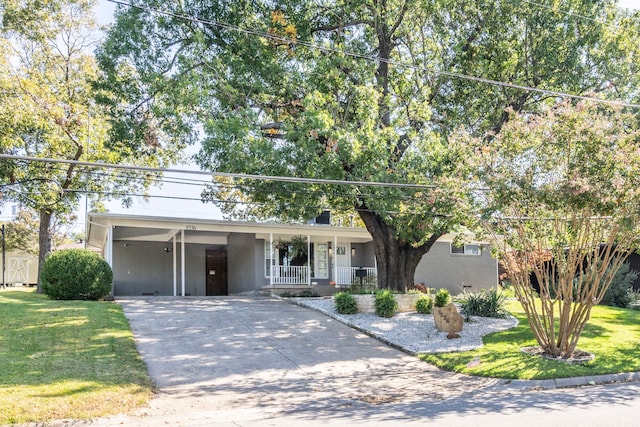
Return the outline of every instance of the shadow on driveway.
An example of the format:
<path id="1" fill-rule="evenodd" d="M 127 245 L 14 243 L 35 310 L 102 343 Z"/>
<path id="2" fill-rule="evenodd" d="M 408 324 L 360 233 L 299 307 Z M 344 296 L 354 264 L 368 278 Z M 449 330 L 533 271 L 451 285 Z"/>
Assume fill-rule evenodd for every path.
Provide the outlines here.
<path id="1" fill-rule="evenodd" d="M 340 423 L 433 420 L 447 414 L 462 416 L 483 413 L 517 413 L 524 408 L 535 407 L 550 411 L 560 403 L 580 406 L 596 399 L 601 402 L 620 403 L 626 398 L 603 387 L 582 393 L 544 392 L 533 403 L 528 393 L 509 388 L 503 380 L 471 377 L 443 371 L 386 345 L 318 312 L 271 298 L 212 297 L 208 298 L 143 297 L 118 299 L 131 325 L 139 350 L 158 389 L 158 393 L 149 406 L 124 423 L 128 425 L 153 425 L 157 423 L 176 425 L 211 425 L 215 423 L 258 422 L 283 417 L 305 421 L 325 419 Z M 640 398 L 639 387 L 629 386 L 626 397 Z"/>

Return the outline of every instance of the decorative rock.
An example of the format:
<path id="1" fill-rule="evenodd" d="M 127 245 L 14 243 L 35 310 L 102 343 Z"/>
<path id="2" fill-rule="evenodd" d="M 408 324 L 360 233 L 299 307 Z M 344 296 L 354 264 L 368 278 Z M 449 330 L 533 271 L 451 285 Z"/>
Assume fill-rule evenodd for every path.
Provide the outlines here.
<path id="1" fill-rule="evenodd" d="M 434 322 L 439 331 L 454 334 L 463 330 L 464 319 L 458 312 L 454 304 L 450 303 L 445 307 L 436 307 L 433 311 Z"/>
<path id="2" fill-rule="evenodd" d="M 416 284 L 415 284 L 413 289 L 425 294 L 429 292 L 428 291 L 425 285 L 420 283 Z"/>

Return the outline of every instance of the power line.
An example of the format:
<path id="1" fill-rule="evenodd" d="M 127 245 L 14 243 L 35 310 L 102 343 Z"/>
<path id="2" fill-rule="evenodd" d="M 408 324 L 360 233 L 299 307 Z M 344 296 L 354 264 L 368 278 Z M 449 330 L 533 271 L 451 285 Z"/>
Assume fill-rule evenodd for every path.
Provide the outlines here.
<path id="1" fill-rule="evenodd" d="M 227 199 L 177 196 L 111 191 L 100 191 L 92 190 L 88 192 L 93 195 L 102 195 L 112 197 L 138 197 L 142 198 L 189 201 L 197 201 L 203 203 L 233 204 L 251 206 L 273 206 L 273 202 L 262 202 L 242 201 Z M 185 182 L 175 182 L 175 184 L 200 186 L 207 185 L 234 188 L 240 191 L 245 190 L 246 186 L 239 184 L 216 183 L 209 181 L 179 178 Z M 338 192 L 338 196 L 355 198 L 367 203 L 366 199 L 380 199 L 380 194 Z M 61 201 L 64 193 L 87 194 L 87 189 L 68 189 L 60 191 L 59 197 L 48 205 L 52 206 Z M 326 209 L 326 206 L 300 204 L 302 203 L 280 203 L 286 207 L 293 207 L 307 209 Z M 398 199 L 399 203 L 420 203 L 421 197 L 413 195 L 399 195 Z M 386 210 L 355 208 L 355 211 L 372 212 L 383 214 L 402 214 L 403 212 L 385 209 Z M 320 190 L 312 191 L 301 189 L 295 191 L 295 194 L 302 194 L 310 196 L 322 197 L 325 193 Z M 88 171 L 88 173 L 104 176 L 117 176 L 115 172 Z M 271 193 L 282 196 L 286 191 L 277 189 L 271 189 Z M 18 191 L 28 198 L 32 193 L 25 191 Z M 151 181 L 163 183 L 162 179 L 151 178 Z M 147 178 L 134 176 L 129 178 L 142 180 Z M 149 169 L 141 167 L 131 167 L 131 169 Z M 106 165 L 101 163 L 94 164 L 101 167 Z M 6 184 L 7 187 L 20 184 Z M 64 171 L 63 169 L 54 166 L 57 170 Z M 196 173 L 201 173 L 201 171 L 189 171 Z M 36 157 L 37 161 L 43 160 Z M 0 159 L 6 156 L 0 155 Z M 346 181 L 351 185 L 352 181 Z"/>
<path id="2" fill-rule="evenodd" d="M 539 93 L 550 96 L 583 100 L 631 108 L 640 108 L 640 104 L 629 103 L 622 101 L 616 101 L 546 89 L 539 88 L 458 73 L 446 71 L 429 69 L 417 65 L 369 55 L 362 54 L 319 45 L 313 43 L 296 40 L 295 44 L 318 50 L 327 53 L 339 54 L 369 61 L 386 63 L 398 67 L 433 73 L 443 76 L 514 89 Z M 123 6 L 134 8 L 155 14 L 159 14 L 179 19 L 226 29 L 250 35 L 263 37 L 271 40 L 292 43 L 292 41 L 277 35 L 255 30 L 243 28 L 235 25 L 213 20 L 198 18 L 172 12 L 149 7 L 136 5 L 120 0 L 106 0 L 112 3 Z"/>
<path id="3" fill-rule="evenodd" d="M 597 23 L 602 24 L 603 22 L 597 19 L 590 17 L 565 10 L 552 6 L 546 5 L 538 2 L 527 0 L 519 0 L 523 3 L 531 5 L 535 7 L 541 8 L 549 10 L 553 12 L 564 14 L 568 16 L 575 17 Z"/>
<path id="4" fill-rule="evenodd" d="M 438 188 L 434 185 L 430 185 L 403 183 L 393 183 L 361 181 L 339 180 L 312 178 L 260 175 L 220 172 L 211 172 L 181 169 L 162 168 L 101 163 L 64 159 L 43 158 L 31 156 L 26 156 L 6 154 L 0 154 L 0 159 L 7 159 L 58 164 L 69 164 L 87 167 L 159 173 L 176 173 L 211 176 L 215 177 L 283 182 L 315 184 L 325 184 L 354 186 L 377 187 L 420 189 L 429 189 Z"/>
<path id="5" fill-rule="evenodd" d="M 333 184 L 355 186 L 361 185 L 368 186 L 419 189 L 425 189 L 438 188 L 435 186 L 427 186 L 415 184 L 408 184 L 373 182 L 349 181 L 286 177 L 251 175 L 174 169 L 167 169 L 137 166 L 130 166 L 69 160 L 63 159 L 40 158 L 36 157 L 0 154 L 0 159 L 9 159 L 60 164 L 72 164 L 89 167 L 152 172 L 166 172 L 229 177 L 235 178 L 267 180 L 302 183 Z M 215 199 L 204 200 L 192 197 L 156 195 L 110 191 L 98 191 L 92 190 L 90 194 L 99 194 L 111 196 L 154 198 L 217 203 L 236 204 L 251 206 L 273 206 L 273 203 Z M 381 214 L 403 214 L 399 211 L 358 208 L 353 208 L 357 212 L 375 212 Z M 327 206 L 315 206 L 290 203 L 292 204 L 283 203 L 287 206 L 309 209 L 325 209 Z M 70 193 L 87 194 L 86 189 L 63 189 L 60 194 Z M 51 204 L 60 202 L 61 197 Z M 447 216 L 438 213 L 437 216 Z"/>
<path id="6" fill-rule="evenodd" d="M 128 178 L 135 180 L 147 180 L 160 185 L 169 184 L 184 185 L 206 189 L 211 187 L 235 189 L 241 191 L 246 191 L 249 187 L 244 184 L 235 184 L 177 177 L 169 177 L 163 176 L 158 178 L 138 177 L 133 176 Z M 374 198 L 380 197 L 379 194 L 361 192 L 356 194 L 342 191 L 333 191 L 331 195 L 336 195 L 345 197 Z M 301 189 L 296 191 L 296 195 L 302 193 L 306 195 L 317 196 L 321 196 L 327 193 L 320 190 L 313 190 Z M 88 171 L 91 176 L 114 177 L 118 176 L 115 171 L 110 172 Z M 414 201 L 419 199 L 417 197 L 405 194 L 401 194 L 396 197 L 406 201 Z M 278 189 L 272 189 L 272 192 L 278 192 Z M 61 172 L 65 172 L 62 168 L 58 168 Z"/>
<path id="7" fill-rule="evenodd" d="M 192 197 L 155 195 L 151 195 L 136 193 L 122 193 L 110 191 L 89 191 L 93 194 L 99 194 L 107 196 L 136 197 L 163 199 L 171 200 L 194 201 L 201 201 L 203 204 L 210 203 L 230 204 L 252 206 L 259 206 L 274 207 L 273 203 L 244 201 L 225 199 L 210 199 L 204 200 Z M 308 209 L 321 210 L 327 209 L 327 206 L 315 205 L 309 205 L 293 203 L 283 203 L 278 206 Z M 360 208 L 351 208 L 357 212 L 369 212 L 381 214 L 405 214 L 407 213 L 395 210 L 384 210 Z M 75 193 L 86 194 L 85 190 L 66 189 L 64 193 Z M 431 213 L 434 216 L 446 217 L 447 215 Z"/>

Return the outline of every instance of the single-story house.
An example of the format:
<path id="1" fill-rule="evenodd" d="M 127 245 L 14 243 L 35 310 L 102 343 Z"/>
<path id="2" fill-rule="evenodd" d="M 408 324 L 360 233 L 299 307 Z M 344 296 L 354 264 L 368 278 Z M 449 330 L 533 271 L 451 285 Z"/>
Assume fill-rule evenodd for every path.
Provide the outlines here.
<path id="1" fill-rule="evenodd" d="M 290 290 L 300 291 L 306 289 L 318 294 L 331 294 L 335 288 L 347 287 L 359 280 L 358 274 L 363 273 L 372 278 L 376 276 L 376 264 L 371 236 L 366 229 L 315 223 L 309 224 L 283 224 L 140 216 L 91 212 L 88 216 L 87 237 L 88 248 L 100 252 L 112 267 L 114 273 L 113 290 L 115 296 L 152 295 L 195 296 L 226 295 L 261 292 L 281 293 Z M 416 281 L 431 287 L 446 287 L 456 294 L 462 290 L 495 287 L 498 281 L 497 262 L 482 242 L 473 242 L 458 246 L 452 244 L 453 236 L 444 236 L 421 261 L 415 275 Z"/>

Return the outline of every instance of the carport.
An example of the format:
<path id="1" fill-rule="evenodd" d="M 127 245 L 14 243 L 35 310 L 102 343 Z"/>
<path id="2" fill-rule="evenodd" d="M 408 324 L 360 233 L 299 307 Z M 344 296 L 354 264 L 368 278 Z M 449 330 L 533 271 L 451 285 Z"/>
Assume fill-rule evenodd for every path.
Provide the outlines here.
<path id="1" fill-rule="evenodd" d="M 343 276 L 348 283 L 356 266 L 375 267 L 371 238 L 366 229 L 351 227 L 333 227 L 326 224 L 278 224 L 196 219 L 149 217 L 103 213 L 92 213 L 88 215 L 87 247 L 102 254 L 114 271 L 114 295 L 118 296 L 207 296 L 252 293 L 265 289 L 299 289 L 317 286 L 329 287 L 329 282 Z M 289 241 L 295 237 L 305 239 L 307 247 L 307 259 L 304 267 L 283 265 L 277 254 L 277 242 Z M 332 248 L 342 249 L 332 253 Z"/>

